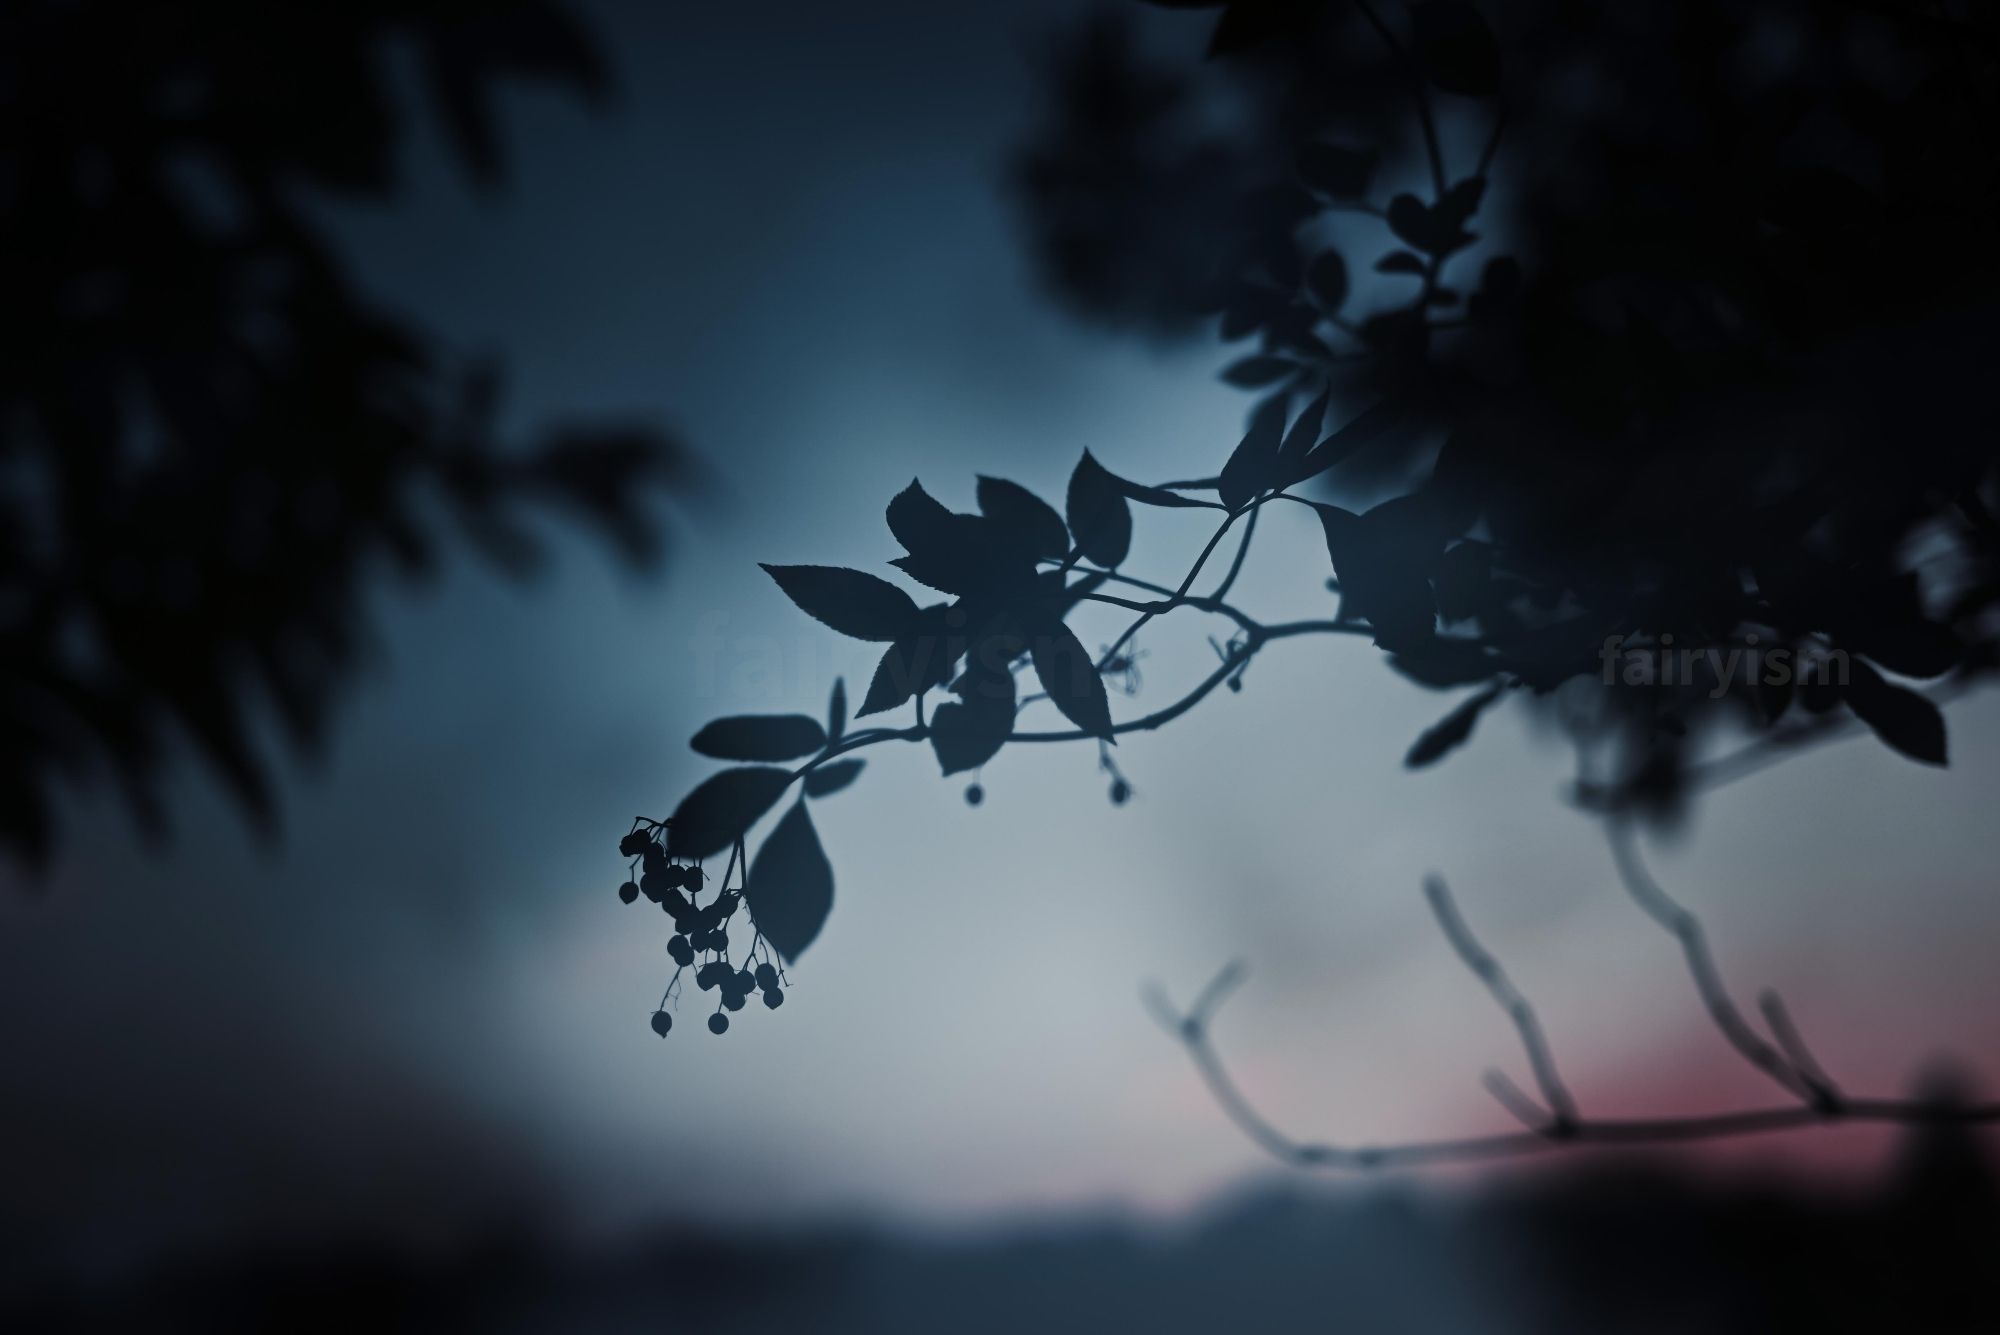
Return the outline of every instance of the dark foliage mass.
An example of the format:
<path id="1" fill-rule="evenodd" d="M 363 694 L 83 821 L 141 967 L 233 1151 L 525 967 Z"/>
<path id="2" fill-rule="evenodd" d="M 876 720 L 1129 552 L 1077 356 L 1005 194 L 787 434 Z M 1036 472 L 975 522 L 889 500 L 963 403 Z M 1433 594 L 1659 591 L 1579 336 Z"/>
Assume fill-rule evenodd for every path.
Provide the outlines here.
<path id="1" fill-rule="evenodd" d="M 1059 509 L 1010 481 L 979 479 L 976 513 L 952 513 L 913 482 L 886 509 L 901 575 L 942 602 L 871 572 L 810 566 L 766 567 L 793 603 L 837 633 L 886 645 L 856 717 L 914 706 L 909 725 L 813 731 L 803 719 L 724 720 L 695 739 L 704 754 L 802 764 L 728 771 L 698 788 L 667 825 L 714 817 L 713 793 L 749 794 L 690 856 L 729 848 L 794 780 L 813 791 L 845 752 L 887 741 L 928 743 L 945 775 L 979 770 L 1011 743 L 1094 739 L 1116 803 L 1133 791 L 1111 758 L 1118 734 L 1171 723 L 1279 638 L 1362 634 L 1413 683 L 1465 693 L 1407 751 L 1412 768 L 1443 760 L 1503 698 L 1528 698 L 1556 712 L 1579 743 L 1578 801 L 1620 819 L 1674 820 L 1691 790 L 1853 723 L 1915 761 L 1942 766 L 1949 754 L 1939 701 L 1993 670 L 2000 623 L 1999 418 L 1983 372 L 1999 350 L 2000 18 L 1977 6 L 1894 0 L 1476 4 L 1469 0 L 1175 0 L 1157 23 L 1212 23 L 1207 60 L 1161 62 L 1132 22 L 1090 21 L 1054 64 L 1052 113 L 1015 171 L 1031 244 L 1053 289 L 1084 314 L 1163 335 L 1212 329 L 1245 349 L 1223 378 L 1258 395 L 1240 443 L 1218 443 L 1213 477 L 1147 486 L 1082 455 Z M 1265 507 L 1320 529 L 1329 563 L 1299 577 L 1339 592 L 1336 616 L 1264 625 L 1226 600 Z M 1154 618 L 1185 608 L 1228 623 L 1216 670 L 1184 698 L 1136 718 L 1115 718 L 1105 681 L 1136 692 L 1134 635 Z M 1151 582 L 1125 568 L 1136 516 L 1157 507 L 1214 511 L 1219 525 L 1184 576 Z M 1117 642 L 1093 656 L 1064 620 L 1086 599 L 1138 614 Z M 1731 727 L 1754 738 L 1725 765 L 1689 761 L 1705 734 Z M 1238 540 L 1213 593 L 1192 586 L 1231 532 Z M 1069 727 L 1023 730 L 1016 716 L 1043 700 Z"/>
<path id="2" fill-rule="evenodd" d="M 550 0 L 383 0 L 335 6 L 133 0 L 24 0 L 0 8 L 0 271 L 5 308 L 0 407 L 0 850 L 33 868 L 53 853 L 58 784 L 113 779 L 148 833 L 164 828 L 156 776 L 177 735 L 193 743 L 259 824 L 274 818 L 268 766 L 253 742 L 262 700 L 301 749 L 314 749 L 363 639 L 362 584 L 376 566 L 423 572 L 453 524 L 507 570 L 527 570 L 539 549 L 521 521 L 530 508 L 568 509 L 604 532 L 627 559 L 655 557 L 659 538 L 644 496 L 654 485 L 686 481 L 686 463 L 670 444 L 642 426 L 572 426 L 519 445 L 496 435 L 498 377 L 491 367 L 454 368 L 431 336 L 356 292 L 309 210 L 314 196 L 392 197 L 409 109 L 399 103 L 391 56 L 409 55 L 423 95 L 475 183 L 495 185 L 504 167 L 493 102 L 502 84 L 530 79 L 596 97 L 607 75 L 586 34 Z"/>
<path id="3" fill-rule="evenodd" d="M 668 1327 L 720 1332 L 1095 1332 L 1118 1326 L 1167 1334 L 1237 1329 L 1347 1329 L 1542 1335 L 1666 1330 L 1714 1333 L 1990 1330 L 1995 1307 L 1986 1265 L 2000 1239 L 2000 1196 L 1990 1166 L 1961 1128 L 1914 1132 L 1893 1174 L 1839 1194 L 1678 1177 L 1643 1162 L 1495 1185 L 1450 1203 L 1399 1194 L 1317 1200 L 1261 1191 L 1170 1233 L 1110 1224 L 917 1243 L 871 1233 L 819 1229 L 760 1234 L 660 1230 L 621 1247 L 585 1251 L 542 1242 L 533 1231 L 462 1251 L 405 1252 L 377 1241 L 303 1251 L 275 1247 L 212 1263 L 187 1261 L 108 1284 L 26 1274 L 10 1285 L 0 1265 L 0 1316 L 28 1330 L 404 1329 L 617 1330 Z"/>

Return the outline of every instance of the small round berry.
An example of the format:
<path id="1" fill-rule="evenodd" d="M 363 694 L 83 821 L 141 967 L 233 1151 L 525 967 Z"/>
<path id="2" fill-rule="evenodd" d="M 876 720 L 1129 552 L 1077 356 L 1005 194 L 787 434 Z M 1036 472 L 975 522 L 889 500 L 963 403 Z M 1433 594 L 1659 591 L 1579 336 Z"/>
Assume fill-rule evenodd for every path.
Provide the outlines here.
<path id="1" fill-rule="evenodd" d="M 711 1033 L 718 1035 L 725 1033 L 729 1027 L 729 1020 L 726 1014 L 718 1012 L 708 1017 L 708 1027 Z"/>
<path id="2" fill-rule="evenodd" d="M 745 1006 L 747 998 L 744 993 L 733 991 L 723 994 L 723 1004 L 727 1010 L 732 1012 L 739 1011 Z"/>
<path id="3" fill-rule="evenodd" d="M 747 969 L 739 969 L 735 975 L 737 989 L 747 995 L 750 991 L 754 990 L 759 986 L 753 974 Z"/>
<path id="4" fill-rule="evenodd" d="M 975 782 L 966 788 L 964 794 L 964 799 L 969 806 L 976 807 L 982 804 L 985 795 L 983 787 Z"/>
<path id="5" fill-rule="evenodd" d="M 648 841 L 641 854 L 645 870 L 663 875 L 670 869 L 665 853 L 657 843 Z"/>
<path id="6" fill-rule="evenodd" d="M 675 935 L 669 940 L 667 951 L 676 964 L 684 967 L 692 963 L 694 956 L 693 948 L 685 936 Z"/>
<path id="7" fill-rule="evenodd" d="M 764 991 L 763 996 L 764 1004 L 770 1009 L 774 1010 L 780 1007 L 784 1002 L 784 993 L 776 988 L 771 988 Z"/>
<path id="8" fill-rule="evenodd" d="M 620 854 L 626 857 L 640 856 L 650 840 L 644 831 L 634 830 L 622 838 L 618 846 Z"/>
<path id="9" fill-rule="evenodd" d="M 779 979 L 776 968 L 771 963 L 767 962 L 758 966 L 753 975 L 755 983 L 759 987 L 767 990 L 778 986 Z"/>
<path id="10" fill-rule="evenodd" d="M 1243 688 L 1241 679 L 1237 677 L 1233 677 L 1227 680 L 1228 688 L 1233 692 L 1240 693 Z"/>
<path id="11" fill-rule="evenodd" d="M 635 883 L 628 880 L 619 887 L 618 895 L 622 902 L 629 905 L 636 901 L 640 893 L 639 886 Z"/>
<path id="12" fill-rule="evenodd" d="M 1128 783 L 1122 779 L 1114 780 L 1109 791 L 1110 801 L 1115 805 L 1123 805 L 1131 796 L 1131 789 Z"/>
<path id="13" fill-rule="evenodd" d="M 696 972 L 695 976 L 698 987 L 703 990 L 709 990 L 715 988 L 720 980 L 718 966 L 712 962 L 702 966 Z"/>
<path id="14" fill-rule="evenodd" d="M 656 1035 L 664 1038 L 670 1032 L 672 1025 L 672 1016 L 664 1010 L 658 1010 L 651 1015 L 651 1028 Z"/>

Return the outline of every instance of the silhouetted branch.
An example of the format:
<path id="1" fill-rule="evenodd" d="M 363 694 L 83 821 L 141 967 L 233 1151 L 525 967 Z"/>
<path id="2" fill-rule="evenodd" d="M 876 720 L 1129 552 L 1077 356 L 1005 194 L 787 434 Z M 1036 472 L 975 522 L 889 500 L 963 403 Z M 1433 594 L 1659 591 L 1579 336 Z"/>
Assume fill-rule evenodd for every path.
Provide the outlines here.
<path id="1" fill-rule="evenodd" d="M 1929 1099 L 1842 1098 L 1806 1050 L 1775 994 L 1766 994 L 1765 1012 L 1793 1064 L 1780 1068 L 1801 1078 L 1805 1101 L 1787 1106 L 1654 1119 L 1584 1119 L 1556 1075 L 1553 1060 L 1531 1008 L 1466 926 L 1441 879 L 1432 876 L 1424 885 L 1431 907 L 1453 948 L 1507 1011 L 1526 1045 L 1548 1108 L 1540 1107 L 1500 1071 L 1488 1071 L 1482 1080 L 1493 1097 L 1526 1128 L 1522 1131 L 1381 1145 L 1347 1145 L 1296 1140 L 1269 1121 L 1235 1083 L 1210 1037 L 1220 1006 L 1248 975 L 1242 962 L 1231 962 L 1210 982 L 1187 1012 L 1178 1011 L 1160 985 L 1149 984 L 1142 997 L 1157 1022 L 1186 1048 L 1201 1078 L 1226 1115 L 1251 1139 L 1275 1157 L 1293 1166 L 1359 1170 L 1522 1157 L 1564 1146 L 1659 1146 L 1786 1131 L 1841 1122 L 1917 1125 L 1984 1125 L 2000 1123 L 2000 1103 L 1942 1104 Z"/>
<path id="2" fill-rule="evenodd" d="M 1443 879 L 1433 874 L 1424 880 L 1425 896 L 1445 936 L 1466 966 L 1484 985 L 1517 1029 L 1547 1110 L 1550 1134 L 1563 1134 L 1579 1120 L 1575 1103 L 1561 1080 L 1538 1019 L 1530 1003 L 1507 976 L 1495 958 L 1481 946 L 1459 912 Z M 1488 1085 L 1492 1090 L 1495 1076 L 1504 1083 L 1505 1076 L 1489 1072 Z M 1510 1101 L 1494 1091 L 1504 1104 Z"/>

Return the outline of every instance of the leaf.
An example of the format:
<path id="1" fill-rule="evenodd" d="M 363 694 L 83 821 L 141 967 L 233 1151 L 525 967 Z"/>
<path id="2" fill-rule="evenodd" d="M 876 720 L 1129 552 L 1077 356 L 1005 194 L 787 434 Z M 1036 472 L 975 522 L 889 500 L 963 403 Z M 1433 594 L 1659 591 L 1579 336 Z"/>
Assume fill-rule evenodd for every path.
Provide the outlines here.
<path id="1" fill-rule="evenodd" d="M 1480 12 L 1467 0 L 1430 0 L 1412 7 L 1416 57 L 1431 82 L 1445 91 L 1477 98 L 1497 94 L 1501 83 L 1501 61 L 1497 41 Z"/>
<path id="2" fill-rule="evenodd" d="M 816 753 L 827 744 L 827 734 L 819 722 L 807 716 L 795 714 L 733 716 L 714 720 L 702 728 L 690 742 L 697 753 L 717 759 L 766 762 L 792 760 Z"/>
<path id="3" fill-rule="evenodd" d="M 1433 513 L 1423 496 L 1394 497 L 1359 516 L 1333 505 L 1314 504 L 1322 522 L 1328 553 L 1342 588 L 1342 618 L 1365 617 L 1375 632 L 1376 642 L 1394 652 L 1407 653 L 1424 649 L 1435 635 L 1436 605 L 1426 572 L 1440 553 L 1443 540 Z"/>
<path id="4" fill-rule="evenodd" d="M 950 608 L 939 603 L 920 612 L 917 631 L 889 645 L 879 662 L 856 717 L 863 717 L 898 706 L 909 699 L 950 679 L 955 654 L 946 634 Z"/>
<path id="5" fill-rule="evenodd" d="M 1285 422 L 1286 396 L 1280 393 L 1264 401 L 1253 414 L 1246 434 L 1225 464 L 1217 481 L 1219 499 L 1230 510 L 1240 509 L 1261 492 L 1274 485 L 1279 446 Z"/>
<path id="6" fill-rule="evenodd" d="M 1050 699 L 1073 724 L 1090 735 L 1112 741 L 1112 726 L 1106 693 L 1094 659 L 1064 623 L 1050 619 L 1037 626 L 1032 638 L 1031 656 L 1037 678 Z"/>
<path id="7" fill-rule="evenodd" d="M 1346 300 L 1351 288 L 1346 260 L 1339 251 L 1330 249 L 1323 252 L 1312 261 L 1307 273 L 1307 285 L 1322 308 L 1329 313 L 1337 312 Z"/>
<path id="8" fill-rule="evenodd" d="M 790 807 L 752 860 L 745 882 L 744 897 L 759 932 L 791 964 L 818 936 L 833 903 L 833 873 L 803 800 Z"/>
<path id="9" fill-rule="evenodd" d="M 1127 485 L 1101 467 L 1087 449 L 1069 480 L 1066 499 L 1068 527 L 1082 555 L 1098 565 L 1114 569 L 1128 554 L 1132 529 L 1131 513 L 1127 501 Z"/>
<path id="10" fill-rule="evenodd" d="M 1240 360 L 1225 368 L 1221 375 L 1223 381 L 1240 388 L 1256 388 L 1278 382 L 1301 369 L 1297 363 L 1285 358 L 1270 356 L 1252 356 Z"/>
<path id="11" fill-rule="evenodd" d="M 1301 467 L 1311 450 L 1322 427 L 1332 392 L 1330 386 L 1308 405 L 1286 433 L 1278 451 L 1274 474 L 1274 484 L 1284 486 L 1283 480 Z"/>
<path id="12" fill-rule="evenodd" d="M 862 759 L 855 758 L 828 763 L 808 772 L 801 781 L 803 790 L 808 797 L 823 798 L 846 788 L 857 778 L 865 763 Z"/>
<path id="13" fill-rule="evenodd" d="M 844 682 L 844 678 L 836 678 L 829 700 L 827 721 L 825 727 L 829 745 L 837 742 L 843 737 L 847 718 L 847 702 Z"/>
<path id="14" fill-rule="evenodd" d="M 1468 740 L 1481 714 L 1499 698 L 1501 687 L 1494 686 L 1467 699 L 1421 734 L 1405 755 L 1404 764 L 1407 769 L 1423 768 L 1436 762 Z"/>
<path id="15" fill-rule="evenodd" d="M 777 566 L 764 563 L 763 568 L 795 604 L 817 620 L 840 633 L 865 641 L 892 641 L 911 632 L 919 617 L 918 607 L 905 591 L 875 576 L 845 568 L 821 566 Z"/>
<path id="16" fill-rule="evenodd" d="M 1012 672 L 1002 668 L 968 670 L 952 688 L 960 700 L 939 705 L 931 719 L 931 744 L 945 776 L 980 767 L 998 752 L 1011 734 L 1016 714 L 1016 688 Z"/>
<path id="17" fill-rule="evenodd" d="M 914 480 L 892 499 L 887 508 L 887 522 L 892 533 L 908 553 L 917 554 L 938 552 L 952 546 L 954 514 L 925 492 L 918 481 Z"/>
<path id="18" fill-rule="evenodd" d="M 1889 746 L 1912 759 L 1936 766 L 1948 765 L 1946 727 L 1942 713 L 1932 701 L 1912 690 L 1890 683 L 1866 662 L 1850 656 L 1848 660 L 1849 675 L 1845 697 L 1852 711 Z"/>
<path id="19" fill-rule="evenodd" d="M 1317 142 L 1304 144 L 1299 151 L 1297 161 L 1300 175 L 1307 185 L 1337 199 L 1356 200 L 1366 195 L 1380 162 L 1380 153 L 1373 149 L 1361 149 Z"/>
<path id="20" fill-rule="evenodd" d="M 684 798 L 669 818 L 667 852 L 672 858 L 701 859 L 720 854 L 745 835 L 754 822 L 780 798 L 791 780 L 791 771 L 775 767 L 739 767 L 721 771 L 702 783 Z"/>
<path id="21" fill-rule="evenodd" d="M 1062 518 L 1051 506 L 1019 484 L 981 475 L 977 484 L 977 499 L 981 512 L 1011 538 L 1021 543 L 1032 556 L 1060 560 L 1067 556 L 1069 549 L 1069 534 Z"/>
<path id="22" fill-rule="evenodd" d="M 1278 478 L 1278 486 L 1289 486 L 1326 471 L 1401 423 L 1405 413 L 1400 402 L 1385 398 L 1377 402 L 1338 429 L 1310 451 L 1293 476 Z"/>
<path id="23" fill-rule="evenodd" d="M 1424 260 L 1413 252 L 1406 250 L 1398 250 L 1389 253 L 1378 260 L 1374 266 L 1377 272 L 1388 274 L 1404 274 L 1422 277 L 1428 269 Z"/>

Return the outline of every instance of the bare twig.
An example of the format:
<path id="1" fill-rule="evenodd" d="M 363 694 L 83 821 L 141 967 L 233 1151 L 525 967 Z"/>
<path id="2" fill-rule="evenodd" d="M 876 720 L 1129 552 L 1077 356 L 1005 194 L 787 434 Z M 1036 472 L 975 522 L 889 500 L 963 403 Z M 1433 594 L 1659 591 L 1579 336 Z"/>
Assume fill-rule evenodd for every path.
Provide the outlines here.
<path id="1" fill-rule="evenodd" d="M 1542 1027 L 1530 1003 L 1508 977 L 1495 958 L 1474 937 L 1455 904 L 1444 880 L 1433 874 L 1424 881 L 1425 896 L 1447 940 L 1467 967 L 1485 986 L 1517 1030 L 1548 1113 L 1544 1127 L 1552 1135 L 1566 1135 L 1579 1120 L 1577 1107 L 1558 1073 Z M 1505 1082 L 1505 1076 L 1490 1072 L 1487 1085 L 1504 1104 L 1510 1101 L 1494 1088 L 1494 1076 Z"/>
<path id="2" fill-rule="evenodd" d="M 1942 1104 L 1932 1100 L 1834 1097 L 1779 1106 L 1672 1118 L 1588 1120 L 1577 1115 L 1564 1087 L 1554 1079 L 1553 1059 L 1546 1060 L 1545 1110 L 1496 1069 L 1483 1078 L 1488 1090 L 1526 1129 L 1513 1132 L 1382 1145 L 1348 1145 L 1296 1140 L 1265 1118 L 1235 1083 L 1210 1037 L 1220 1006 L 1248 975 L 1241 962 L 1232 962 L 1211 981 L 1188 1012 L 1179 1012 L 1157 984 L 1146 988 L 1144 1001 L 1158 1023 L 1184 1046 L 1209 1091 L 1232 1123 L 1267 1152 L 1292 1166 L 1356 1171 L 1524 1157 L 1571 1145 L 1607 1147 L 1658 1146 L 1795 1130 L 1838 1122 L 1978 1126 L 2000 1123 L 2000 1103 Z M 1541 1080 L 1544 1066 L 1532 1057 L 1539 1049 L 1547 1059 L 1539 1025 L 1523 1026 L 1519 1015 L 1533 1016 L 1497 964 L 1469 933 L 1441 881 L 1434 877 L 1425 885 L 1433 910 L 1455 949 L 1514 1017 Z M 1774 996 L 1766 1002 L 1766 1013 L 1796 1069 L 1831 1092 L 1833 1086 L 1807 1052 Z M 1567 1106 L 1572 1119 L 1558 1135 L 1552 1118 Z"/>

